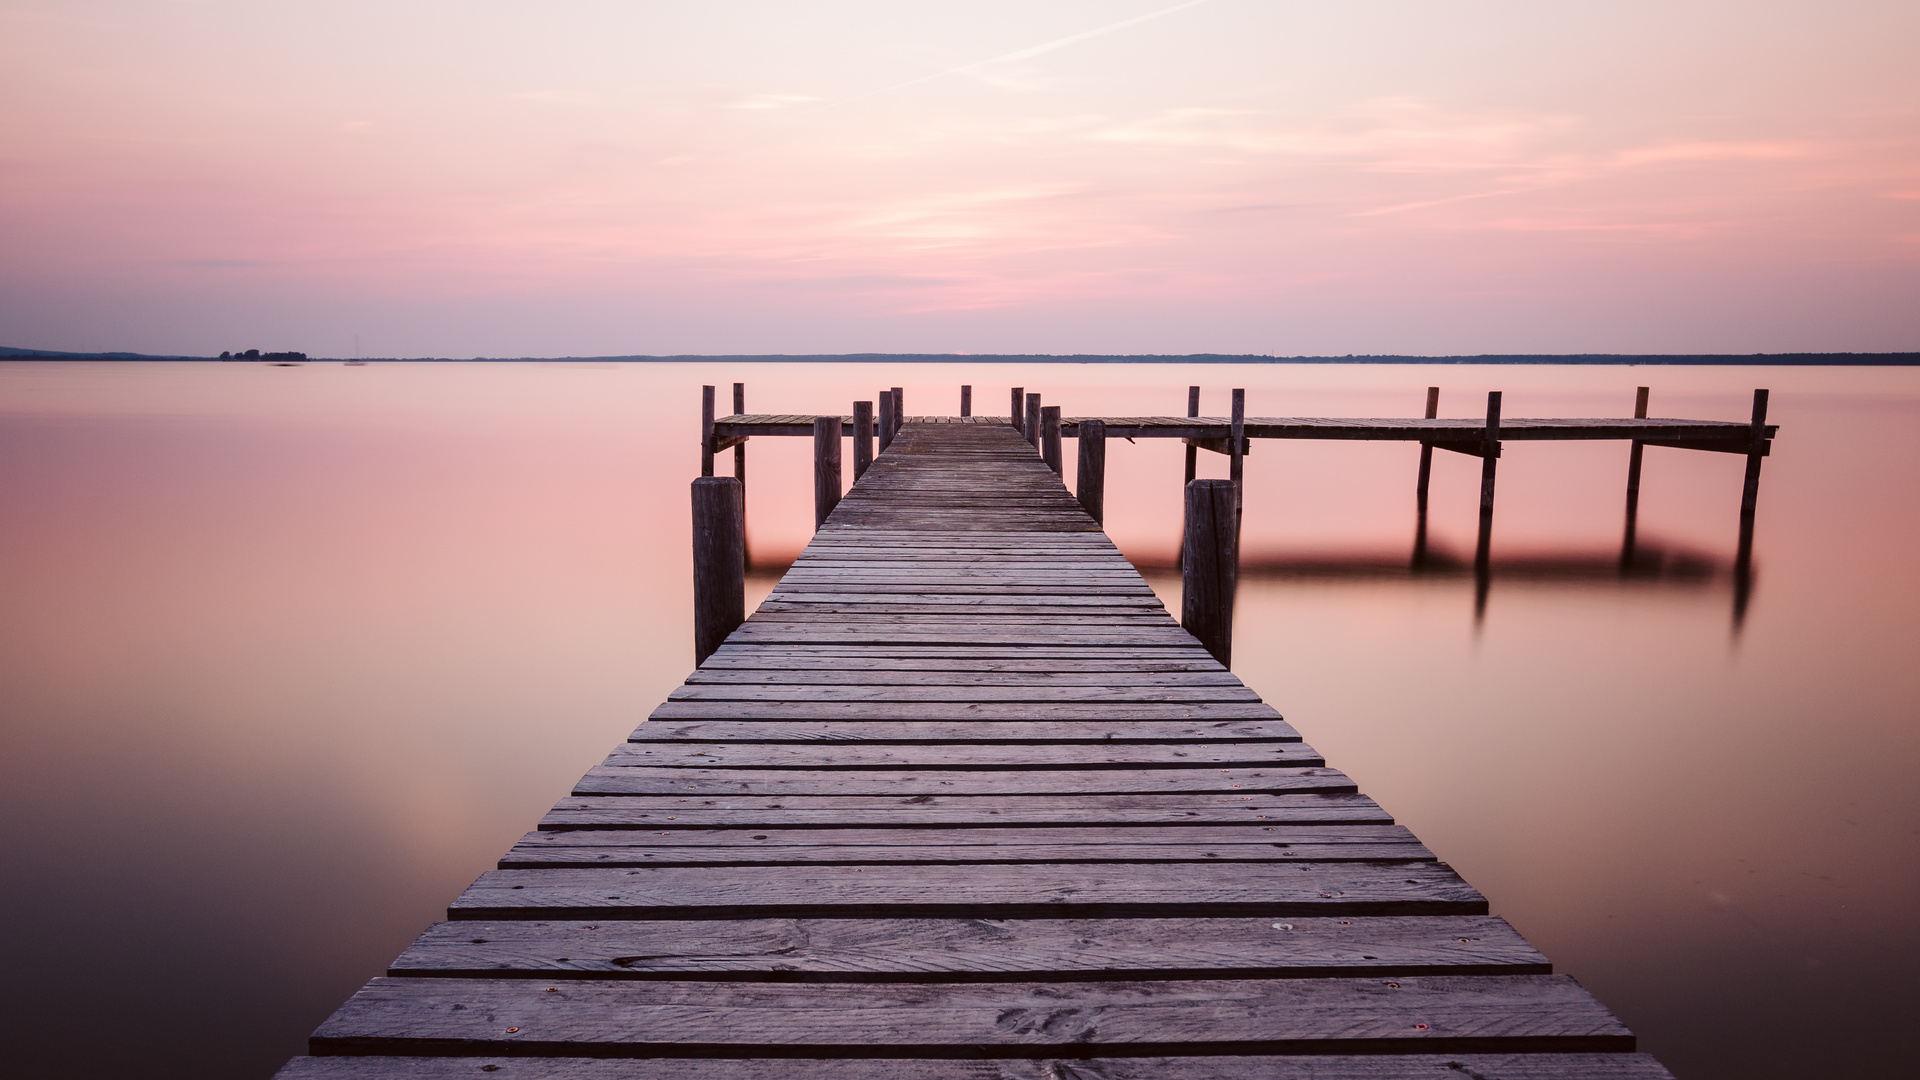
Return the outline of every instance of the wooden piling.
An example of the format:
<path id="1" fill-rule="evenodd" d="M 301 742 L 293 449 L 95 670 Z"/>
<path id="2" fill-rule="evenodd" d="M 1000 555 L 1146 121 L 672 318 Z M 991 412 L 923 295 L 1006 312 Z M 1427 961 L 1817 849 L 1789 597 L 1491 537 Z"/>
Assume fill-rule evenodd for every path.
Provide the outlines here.
<path id="1" fill-rule="evenodd" d="M 1487 411 L 1481 446 L 1482 472 L 1478 538 L 1476 548 L 1475 565 L 1477 570 L 1484 572 L 1489 564 L 1497 463 L 1500 451 L 1499 432 L 1502 392 L 1492 390 L 1488 395 Z"/>
<path id="2" fill-rule="evenodd" d="M 744 490 L 746 479 L 746 448 L 744 439 L 734 445 L 734 477 L 741 481 Z M 733 386 L 732 401 L 732 413 L 737 416 L 745 414 L 745 392 L 744 383 L 735 382 Z"/>
<path id="3" fill-rule="evenodd" d="M 701 445 L 701 477 L 710 477 L 714 475 L 714 432 L 715 410 L 715 388 L 709 384 L 702 387 Z"/>
<path id="4" fill-rule="evenodd" d="M 960 390 L 960 417 L 971 417 L 972 400 L 972 389 L 970 385 L 961 385 Z"/>
<path id="5" fill-rule="evenodd" d="M 1750 440 L 1748 449 L 1740 515 L 1740 529 L 1735 568 L 1736 577 L 1744 579 L 1750 574 L 1754 524 L 1761 466 L 1767 446 L 1766 422 L 1769 394 L 1768 389 L 1756 389 L 1754 393 Z"/>
<path id="6" fill-rule="evenodd" d="M 1197 477 L 1197 447 L 1188 442 L 1185 453 L 1185 470 L 1183 483 L 1189 483 Z M 1201 386 L 1189 386 L 1188 393 L 1187 417 L 1196 419 L 1199 415 Z"/>
<path id="7" fill-rule="evenodd" d="M 839 416 L 822 416 L 814 418 L 814 461 L 816 528 L 824 522 L 841 499 L 841 422 Z"/>
<path id="8" fill-rule="evenodd" d="M 892 432 L 896 437 L 904 423 L 904 395 L 902 387 L 892 387 Z"/>
<path id="9" fill-rule="evenodd" d="M 1057 406 L 1046 406 L 1041 409 L 1041 457 L 1057 476 L 1062 474 L 1061 419 L 1061 408 Z"/>
<path id="10" fill-rule="evenodd" d="M 1201 643 L 1220 664 L 1230 666 L 1234 598 L 1237 582 L 1237 545 L 1234 483 L 1230 480 L 1193 480 L 1186 488 L 1182 559 L 1183 587 L 1181 625 Z"/>
<path id="11" fill-rule="evenodd" d="M 1432 443 L 1423 441 L 1421 445 L 1420 460 L 1416 492 L 1416 504 L 1417 514 L 1413 564 L 1416 570 L 1424 567 L 1426 562 L 1427 532 L 1430 478 L 1434 447 Z M 1424 416 L 1428 420 L 1436 419 L 1440 387 L 1428 387 Z"/>
<path id="12" fill-rule="evenodd" d="M 1042 395 L 1038 393 L 1028 393 L 1026 397 L 1025 418 L 1022 430 L 1027 440 L 1038 451 L 1041 439 L 1040 425 L 1042 404 Z"/>
<path id="13" fill-rule="evenodd" d="M 1010 423 L 1015 430 L 1025 434 L 1024 419 L 1025 404 L 1024 387 L 1012 387 L 1011 393 Z"/>
<path id="14" fill-rule="evenodd" d="M 1621 568 L 1623 572 L 1630 569 L 1634 561 L 1637 536 L 1637 509 L 1645 444 L 1639 440 L 1633 440 L 1630 445 L 1629 463 L 1626 490 L 1625 520 L 1621 559 Z M 1637 387 L 1634 418 L 1645 419 L 1648 411 L 1650 387 Z"/>
<path id="15" fill-rule="evenodd" d="M 867 400 L 853 403 L 854 443 L 854 477 L 856 481 L 862 476 L 871 464 L 874 456 L 873 403 Z"/>
<path id="16" fill-rule="evenodd" d="M 1105 422 L 1098 419 L 1082 419 L 1077 426 L 1077 462 L 1076 493 L 1079 503 L 1098 525 L 1104 525 Z"/>
<path id="17" fill-rule="evenodd" d="M 744 573 L 745 567 L 744 488 L 738 479 L 707 476 L 692 481 L 693 568 L 694 572 L 694 626 L 696 665 L 703 663 L 744 620 Z"/>
<path id="18" fill-rule="evenodd" d="M 894 435 L 893 424 L 894 410 L 891 390 L 881 390 L 878 394 L 879 401 L 878 436 L 878 450 L 883 453 L 888 448 Z"/>
<path id="19" fill-rule="evenodd" d="M 1243 488 L 1243 465 L 1246 447 L 1245 428 L 1245 389 L 1234 389 L 1232 393 L 1229 435 L 1230 479 L 1234 487 L 1235 529 L 1237 538 L 1244 507 Z"/>

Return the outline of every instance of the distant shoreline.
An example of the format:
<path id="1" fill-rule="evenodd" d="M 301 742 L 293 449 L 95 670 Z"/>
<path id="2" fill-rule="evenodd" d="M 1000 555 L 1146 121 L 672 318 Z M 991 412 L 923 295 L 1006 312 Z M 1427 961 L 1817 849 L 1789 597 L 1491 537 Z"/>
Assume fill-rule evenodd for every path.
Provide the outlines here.
<path id="1" fill-rule="evenodd" d="M 710 354 L 538 357 L 450 357 L 312 358 L 291 363 L 801 363 L 1242 364 L 1525 365 L 1612 366 L 1664 365 L 1675 366 L 1920 366 L 1920 352 L 1846 353 L 1796 353 L 1744 354 L 1536 354 L 1284 356 L 1253 354 L 904 354 L 878 353 L 834 354 Z M 264 364 L 287 362 L 263 359 L 222 361 L 215 357 L 149 355 L 125 352 L 95 353 L 40 351 L 0 347 L 0 360 L 125 361 L 191 361 Z"/>

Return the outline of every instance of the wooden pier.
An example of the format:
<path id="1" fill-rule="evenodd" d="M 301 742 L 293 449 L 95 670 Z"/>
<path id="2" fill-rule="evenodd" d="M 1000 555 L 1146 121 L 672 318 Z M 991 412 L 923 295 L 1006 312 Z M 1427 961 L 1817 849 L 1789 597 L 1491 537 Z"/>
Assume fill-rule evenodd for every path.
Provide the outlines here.
<path id="1" fill-rule="evenodd" d="M 1669 1078 L 1613 1015 L 1488 910 L 1487 900 L 1320 756 L 1176 622 L 1027 438 L 1005 418 L 896 418 L 881 410 L 887 440 L 765 603 L 718 644 L 685 683 L 391 965 L 324 1022 L 281 1080 L 502 1077 L 544 1080 L 1252 1080 Z M 816 434 L 815 418 L 733 416 L 717 423 L 709 413 L 702 446 L 709 455 L 752 434 Z M 1208 440 L 1234 435 L 1178 417 L 1169 434 Z M 1148 423 L 1107 418 L 1107 434 L 1146 434 Z"/>

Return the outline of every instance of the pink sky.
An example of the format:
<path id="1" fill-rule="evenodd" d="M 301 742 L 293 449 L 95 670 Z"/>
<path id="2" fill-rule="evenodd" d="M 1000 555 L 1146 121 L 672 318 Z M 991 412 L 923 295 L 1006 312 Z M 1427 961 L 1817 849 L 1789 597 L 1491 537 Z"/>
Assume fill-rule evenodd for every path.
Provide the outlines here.
<path id="1" fill-rule="evenodd" d="M 1920 6 L 1908 2 L 1560 4 L 1234 0 L 1028 3 L 303 2 L 0 0 L 0 345 L 202 353 L 251 347 L 376 356 L 880 351 L 1361 353 L 1911 350 L 1920 342 Z"/>

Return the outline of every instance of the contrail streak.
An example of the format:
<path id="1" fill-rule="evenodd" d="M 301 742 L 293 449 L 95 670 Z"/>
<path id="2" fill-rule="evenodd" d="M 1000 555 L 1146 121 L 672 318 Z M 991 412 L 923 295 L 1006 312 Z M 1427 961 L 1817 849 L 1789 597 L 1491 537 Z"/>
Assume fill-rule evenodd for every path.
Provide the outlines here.
<path id="1" fill-rule="evenodd" d="M 967 73 L 997 64 L 1025 60 L 1087 40 L 1145 23 L 1206 2 L 1206 0 L 1187 0 L 1181 3 L 1120 21 L 984 60 L 930 74 L 842 100 L 852 100 L 887 93 L 954 75 Z"/>

